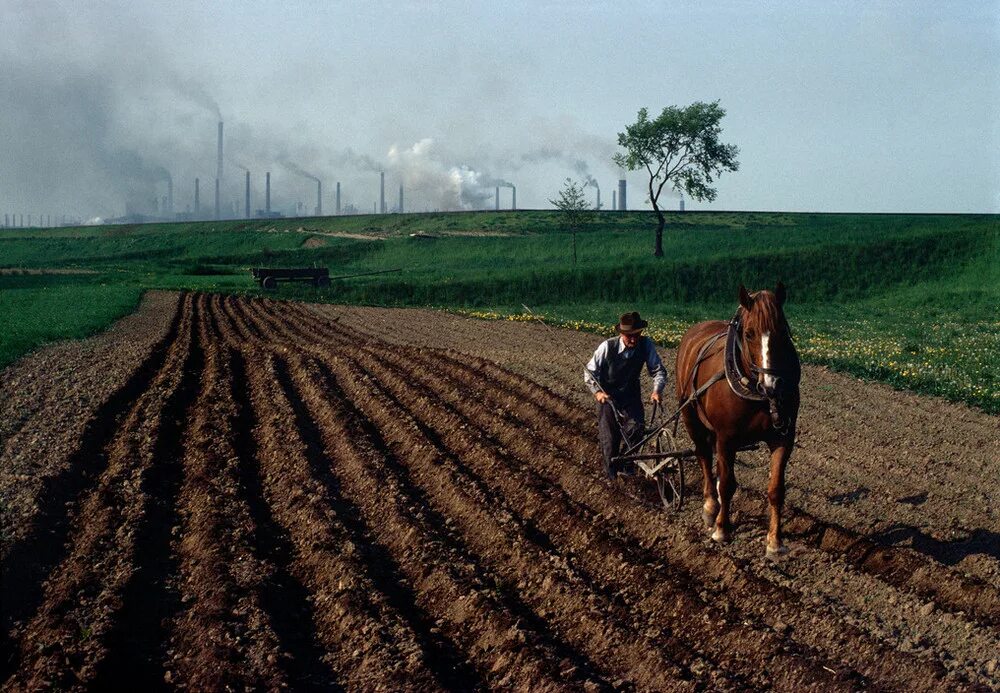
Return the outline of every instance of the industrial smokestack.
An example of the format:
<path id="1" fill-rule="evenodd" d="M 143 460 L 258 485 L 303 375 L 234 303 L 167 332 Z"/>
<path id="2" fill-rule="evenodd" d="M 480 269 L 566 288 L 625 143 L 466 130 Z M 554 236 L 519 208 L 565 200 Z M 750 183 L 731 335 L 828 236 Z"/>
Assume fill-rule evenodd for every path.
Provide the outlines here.
<path id="1" fill-rule="evenodd" d="M 197 218 L 200 214 L 200 181 L 198 177 L 195 180 L 194 213 Z"/>
<path id="2" fill-rule="evenodd" d="M 384 215 L 386 211 L 385 202 L 385 176 L 384 172 L 380 172 L 380 197 L 379 212 Z"/>
<path id="3" fill-rule="evenodd" d="M 315 216 L 322 216 L 322 185 L 321 181 L 317 180 L 317 203 L 315 212 Z"/>
<path id="4" fill-rule="evenodd" d="M 341 214 L 341 183 L 338 181 L 336 184 L 336 214 L 339 215 Z"/>
<path id="5" fill-rule="evenodd" d="M 596 199 L 597 197 L 596 205 L 596 209 L 599 210 L 601 209 L 600 190 L 598 187 L 596 190 Z"/>
<path id="6" fill-rule="evenodd" d="M 611 209 L 616 211 L 617 207 L 617 192 L 613 190 L 612 195 L 613 195 L 612 200 L 612 204 Z"/>
<path id="7" fill-rule="evenodd" d="M 618 207 L 620 211 L 624 211 L 627 209 L 626 196 L 626 179 L 620 179 L 618 186 Z"/>
<path id="8" fill-rule="evenodd" d="M 496 185 L 495 190 L 495 211 L 500 211 L 500 192 L 499 194 L 500 187 Z"/>
<path id="9" fill-rule="evenodd" d="M 218 141 L 217 164 L 217 178 L 220 182 L 223 178 L 223 122 L 218 122 Z"/>
<path id="10" fill-rule="evenodd" d="M 516 199 L 516 186 L 511 185 L 512 191 L 512 205 L 511 209 L 514 210 L 518 209 L 517 208 Z"/>
<path id="11" fill-rule="evenodd" d="M 265 202 L 265 211 L 268 216 L 270 216 L 271 210 L 271 201 L 270 203 L 271 195 L 270 172 L 266 172 L 266 179 Z"/>
<path id="12" fill-rule="evenodd" d="M 168 185 L 167 206 L 167 212 L 172 219 L 174 211 L 173 185 L 172 181 L 172 177 L 168 177 L 167 181 Z"/>
<path id="13" fill-rule="evenodd" d="M 404 196 L 403 185 L 404 184 L 400 183 L 399 188 L 399 201 L 398 212 L 402 215 L 404 208 Z"/>
<path id="14" fill-rule="evenodd" d="M 220 179 L 216 177 L 215 182 L 215 220 L 221 219 L 220 192 Z"/>
<path id="15" fill-rule="evenodd" d="M 245 215 L 247 219 L 251 218 L 251 189 L 250 172 L 246 170 L 245 193 Z"/>
<path id="16" fill-rule="evenodd" d="M 680 213 L 685 211 L 685 201 L 683 197 L 682 197 L 679 202 L 679 209 Z"/>

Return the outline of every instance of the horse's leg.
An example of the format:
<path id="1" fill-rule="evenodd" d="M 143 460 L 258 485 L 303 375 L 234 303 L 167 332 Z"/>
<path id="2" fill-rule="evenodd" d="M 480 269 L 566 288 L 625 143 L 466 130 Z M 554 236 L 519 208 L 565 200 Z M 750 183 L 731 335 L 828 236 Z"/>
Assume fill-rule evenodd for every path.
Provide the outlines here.
<path id="1" fill-rule="evenodd" d="M 712 468 L 713 455 L 711 442 L 707 434 L 695 443 L 696 456 L 702 468 L 703 480 L 703 518 L 706 528 L 712 528 L 719 511 L 719 501 L 716 484 L 713 477 Z"/>
<path id="2" fill-rule="evenodd" d="M 768 489 L 769 529 L 767 536 L 766 551 L 767 556 L 777 556 L 785 551 L 781 539 L 781 516 L 785 493 L 785 469 L 793 446 L 785 440 L 768 444 L 771 452 L 770 475 Z"/>
<path id="3" fill-rule="evenodd" d="M 715 520 L 715 529 L 712 535 L 712 539 L 723 544 L 729 540 L 731 529 L 730 515 L 731 503 L 736 487 L 736 482 L 733 463 L 735 455 L 729 440 L 717 435 L 715 450 L 718 482 L 719 510 Z"/>
<path id="4" fill-rule="evenodd" d="M 702 426 L 696 414 L 692 413 L 689 409 L 685 409 L 682 414 L 685 425 L 694 444 L 696 457 L 701 467 L 703 478 L 703 518 L 706 528 L 711 528 L 714 524 L 719 507 L 717 491 L 712 472 L 712 445 L 710 432 Z"/>

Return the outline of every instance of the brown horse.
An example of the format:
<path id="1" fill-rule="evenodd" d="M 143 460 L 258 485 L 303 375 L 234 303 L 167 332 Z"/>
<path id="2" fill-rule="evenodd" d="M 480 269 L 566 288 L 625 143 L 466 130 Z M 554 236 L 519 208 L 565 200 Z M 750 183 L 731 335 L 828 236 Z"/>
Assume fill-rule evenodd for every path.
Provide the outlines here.
<path id="1" fill-rule="evenodd" d="M 714 527 L 713 540 L 727 542 L 731 533 L 730 508 L 736 485 L 734 465 L 736 451 L 742 447 L 764 441 L 771 453 L 768 493 L 769 521 L 766 552 L 770 556 L 782 552 L 781 533 L 781 515 L 785 490 L 785 467 L 793 448 L 799 401 L 800 364 L 783 311 L 785 288 L 779 281 L 774 292 L 765 290 L 750 294 L 742 284 L 739 290 L 740 307 L 732 322 L 710 321 L 696 324 L 685 333 L 678 350 L 676 376 L 678 402 L 682 405 L 700 388 L 708 386 L 693 402 L 683 408 L 682 416 L 703 471 L 704 516 L 706 527 Z M 725 370 L 727 340 L 730 344 L 733 378 L 721 377 Z M 717 482 L 713 483 L 711 464 L 714 451 L 717 456 Z M 730 330 L 736 331 L 728 341 Z"/>

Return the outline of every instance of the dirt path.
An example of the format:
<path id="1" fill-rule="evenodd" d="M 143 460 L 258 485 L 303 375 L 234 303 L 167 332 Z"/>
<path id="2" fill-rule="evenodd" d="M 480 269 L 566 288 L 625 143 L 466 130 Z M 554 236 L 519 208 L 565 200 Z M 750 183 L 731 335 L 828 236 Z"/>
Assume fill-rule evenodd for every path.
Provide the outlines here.
<path id="1" fill-rule="evenodd" d="M 199 295 L 156 296 L 155 313 L 137 313 L 86 347 L 82 359 L 59 346 L 0 373 L 0 396 L 14 413 L 0 458 L 3 528 L 3 644 L 0 679 L 9 690 L 112 688 L 124 684 L 207 690 L 287 687 L 294 690 L 740 690 L 971 689 L 1000 687 L 1000 559 L 997 555 L 997 480 L 987 473 L 999 455 L 996 420 L 965 408 L 890 391 L 817 369 L 806 368 L 801 441 L 789 469 L 790 556 L 778 564 L 764 560 L 764 457 L 746 454 L 739 467 L 735 542 L 722 548 L 707 540 L 694 499 L 676 516 L 666 516 L 638 481 L 612 486 L 600 479 L 592 410 L 580 383 L 580 369 L 598 338 L 529 324 L 486 323 L 433 312 L 342 308 Z M 52 393 L 33 406 L 26 388 L 74 392 L 78 382 L 99 383 L 104 372 L 109 383 L 91 398 L 62 404 Z M 46 367 L 66 375 L 46 383 Z"/>

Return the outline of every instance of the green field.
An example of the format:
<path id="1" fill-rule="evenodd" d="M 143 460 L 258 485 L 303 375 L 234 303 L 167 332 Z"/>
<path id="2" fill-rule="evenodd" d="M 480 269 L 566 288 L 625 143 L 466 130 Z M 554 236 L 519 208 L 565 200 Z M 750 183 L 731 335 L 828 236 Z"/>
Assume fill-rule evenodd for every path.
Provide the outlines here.
<path id="1" fill-rule="evenodd" d="M 0 275 L 0 368 L 42 345 L 57 340 L 82 338 L 102 329 L 115 320 L 135 310 L 142 293 L 139 287 L 102 282 L 100 278 L 88 275 L 32 275 L 16 276 Z"/>
<path id="2" fill-rule="evenodd" d="M 487 317 L 523 318 L 523 303 L 555 322 L 601 330 L 625 309 L 638 309 L 654 318 L 655 336 L 666 345 L 676 343 L 686 326 L 699 319 L 729 317 L 735 308 L 735 291 L 741 281 L 751 288 L 772 286 L 779 277 L 789 286 L 788 313 L 801 354 L 809 361 L 1000 412 L 1000 233 L 997 215 L 892 215 L 692 212 L 669 215 L 662 260 L 652 258 L 652 214 L 604 212 L 577 236 L 577 263 L 573 263 L 572 240 L 554 212 L 528 211 L 338 217 L 0 231 L 0 267 L 88 269 L 98 275 L 0 277 L 0 325 L 5 329 L 0 365 L 50 339 L 82 336 L 129 310 L 142 290 L 149 288 L 185 288 L 256 293 L 246 271 L 250 266 L 329 265 L 332 276 L 400 268 L 399 273 L 335 281 L 329 290 L 282 286 L 280 297 L 376 305 L 435 306 Z"/>

